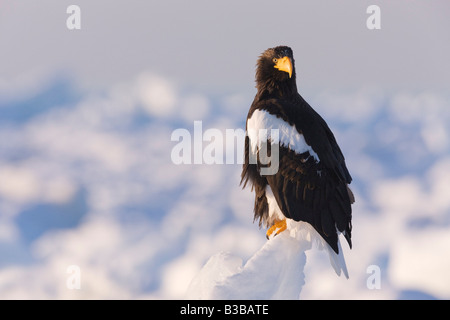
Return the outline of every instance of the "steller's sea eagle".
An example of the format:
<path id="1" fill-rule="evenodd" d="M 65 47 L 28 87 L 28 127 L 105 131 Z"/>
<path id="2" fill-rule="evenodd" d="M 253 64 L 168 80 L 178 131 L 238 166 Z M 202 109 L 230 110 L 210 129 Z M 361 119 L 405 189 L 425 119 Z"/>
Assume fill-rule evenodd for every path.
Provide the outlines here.
<path id="1" fill-rule="evenodd" d="M 329 252 L 332 264 L 339 275 L 341 269 L 348 278 L 348 274 L 340 247 L 338 235 L 342 232 L 351 249 L 352 211 L 351 205 L 354 201 L 354 196 L 348 186 L 352 180 L 343 155 L 332 132 L 325 121 L 302 97 L 297 91 L 295 67 L 292 49 L 286 46 L 279 46 L 265 50 L 257 61 L 256 78 L 257 93 L 248 113 L 246 124 L 247 134 L 245 141 L 245 159 L 241 176 L 243 187 L 250 183 L 255 193 L 254 218 L 259 220 L 259 224 L 268 227 L 267 237 L 271 238 L 289 227 L 292 222 L 300 222 L 317 235 Z M 262 150 L 265 145 L 268 149 L 266 155 L 274 154 L 274 148 L 278 147 L 278 166 L 276 172 L 264 174 L 264 168 L 268 167 L 268 162 L 262 160 Z M 277 129 L 277 136 L 271 136 L 272 129 Z M 267 133 L 262 139 L 260 132 Z"/>

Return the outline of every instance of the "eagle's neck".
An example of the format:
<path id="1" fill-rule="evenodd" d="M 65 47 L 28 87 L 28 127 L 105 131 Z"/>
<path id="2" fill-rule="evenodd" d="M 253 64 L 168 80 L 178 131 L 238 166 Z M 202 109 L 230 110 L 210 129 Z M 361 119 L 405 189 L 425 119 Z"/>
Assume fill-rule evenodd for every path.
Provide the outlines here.
<path id="1" fill-rule="evenodd" d="M 295 78 L 295 76 L 287 80 L 281 81 L 277 81 L 273 79 L 266 79 L 262 81 L 257 81 L 256 87 L 258 91 L 257 95 L 262 98 L 265 97 L 269 97 L 287 99 L 297 96 L 298 94 Z"/>

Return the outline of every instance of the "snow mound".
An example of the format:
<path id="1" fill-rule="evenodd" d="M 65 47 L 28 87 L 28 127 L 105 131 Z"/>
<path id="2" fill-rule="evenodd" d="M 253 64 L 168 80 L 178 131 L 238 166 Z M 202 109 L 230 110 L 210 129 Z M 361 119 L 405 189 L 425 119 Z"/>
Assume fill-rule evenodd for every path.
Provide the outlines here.
<path id="1" fill-rule="evenodd" d="M 242 259 L 228 253 L 219 253 L 211 257 L 197 276 L 193 279 L 187 292 L 187 299 L 221 299 L 225 300 L 242 299 L 298 299 L 304 283 L 304 268 L 306 261 L 305 248 L 304 243 L 298 241 L 287 233 L 282 233 L 273 239 L 266 242 L 262 248 L 258 251 L 242 267 Z"/>
<path id="2" fill-rule="evenodd" d="M 342 271 L 348 279 L 348 274 L 341 248 L 338 256 L 309 224 L 300 222 L 288 221 L 287 230 L 266 242 L 244 265 L 242 259 L 229 253 L 221 252 L 211 257 L 191 283 L 187 291 L 186 299 L 246 300 L 251 299 L 265 300 L 288 299 L 299 299 L 302 288 L 305 283 L 304 269 L 306 262 L 306 256 L 305 252 L 313 247 L 327 251 L 329 255 L 331 265 L 339 276 Z"/>

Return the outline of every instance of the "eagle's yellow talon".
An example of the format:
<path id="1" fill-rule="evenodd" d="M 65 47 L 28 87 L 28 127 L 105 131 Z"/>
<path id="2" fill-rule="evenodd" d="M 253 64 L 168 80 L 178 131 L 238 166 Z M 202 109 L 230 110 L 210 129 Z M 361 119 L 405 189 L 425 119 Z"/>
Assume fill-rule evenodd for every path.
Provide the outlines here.
<path id="1" fill-rule="evenodd" d="M 267 230 L 266 234 L 266 238 L 269 239 L 270 239 L 273 233 L 275 234 L 272 236 L 275 236 L 287 229 L 286 220 L 287 219 L 283 219 L 283 220 L 274 221 L 276 222 Z"/>

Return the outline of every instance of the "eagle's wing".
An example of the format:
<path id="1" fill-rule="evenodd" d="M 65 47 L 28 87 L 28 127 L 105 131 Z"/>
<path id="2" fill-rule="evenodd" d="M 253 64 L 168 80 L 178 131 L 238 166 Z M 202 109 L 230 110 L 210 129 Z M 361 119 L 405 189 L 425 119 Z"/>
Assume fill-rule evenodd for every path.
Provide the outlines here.
<path id="1" fill-rule="evenodd" d="M 343 232 L 351 247 L 351 204 L 346 184 L 340 182 L 334 177 L 334 173 L 315 160 L 308 151 L 299 154 L 285 146 L 279 146 L 280 157 L 279 168 L 276 173 L 265 177 L 270 187 L 280 209 L 285 216 L 296 221 L 305 221 L 312 225 L 337 254 L 338 252 L 338 239 L 337 231 Z"/>
<path id="2" fill-rule="evenodd" d="M 280 209 L 285 216 L 296 221 L 304 221 L 311 224 L 333 249 L 338 254 L 337 231 L 343 232 L 351 247 L 351 195 L 348 190 L 347 184 L 345 163 L 341 164 L 337 160 L 331 161 L 341 154 L 340 150 L 333 150 L 333 142 L 327 135 L 326 127 L 322 131 L 317 129 L 321 127 L 321 123 L 316 123 L 315 130 L 312 140 L 315 144 L 309 146 L 302 131 L 297 129 L 296 125 L 292 125 L 265 110 L 258 110 L 253 112 L 247 123 L 249 134 L 250 153 L 257 153 L 257 159 L 256 170 L 260 173 L 268 166 L 266 161 L 261 161 L 261 152 L 268 141 L 279 143 L 278 158 L 274 157 L 269 165 L 278 160 L 278 170 L 274 173 L 263 176 L 270 187 Z M 267 130 L 267 136 L 263 137 L 254 134 L 261 129 Z M 278 142 L 271 133 L 274 128 L 278 130 Z M 271 154 L 276 146 L 272 145 Z M 321 158 L 328 159 L 322 162 Z"/>

